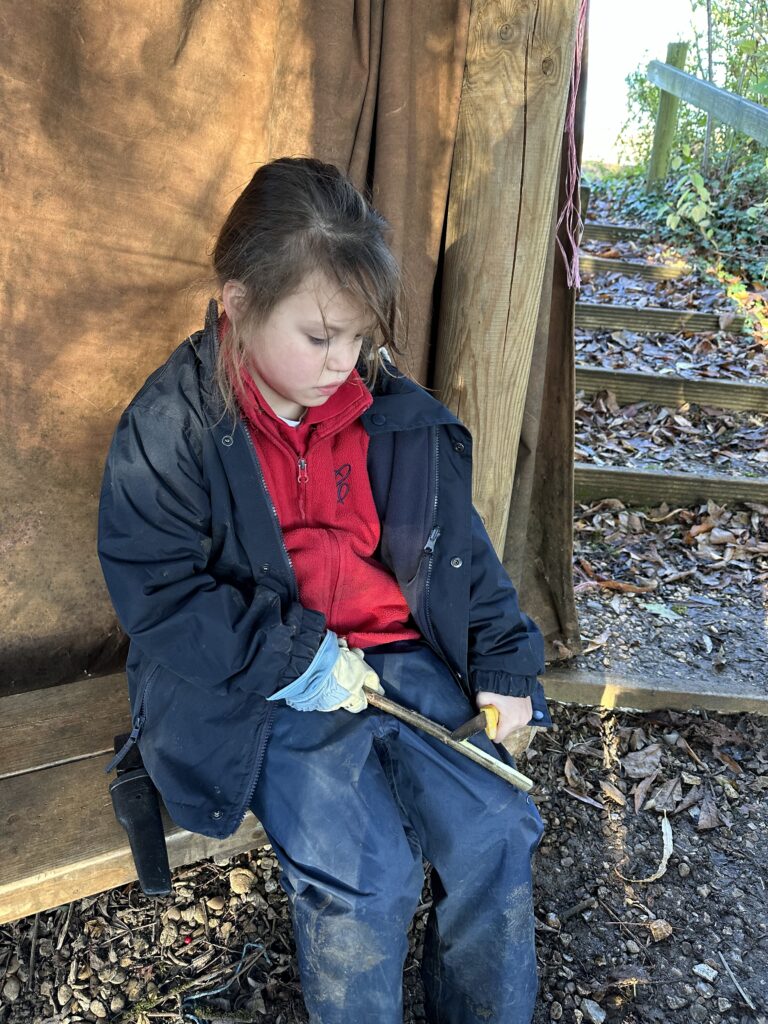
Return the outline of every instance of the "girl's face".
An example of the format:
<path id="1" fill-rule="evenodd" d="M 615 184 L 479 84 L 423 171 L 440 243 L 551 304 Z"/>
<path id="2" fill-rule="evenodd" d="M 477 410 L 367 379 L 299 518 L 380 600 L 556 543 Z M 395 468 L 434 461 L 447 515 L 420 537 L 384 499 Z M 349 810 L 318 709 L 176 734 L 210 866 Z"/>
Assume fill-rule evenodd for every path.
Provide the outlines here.
<path id="1" fill-rule="evenodd" d="M 348 377 L 356 365 L 364 335 L 370 327 L 371 315 L 364 303 L 341 289 L 322 274 L 314 274 L 306 279 L 300 290 L 279 302 L 265 322 L 244 339 L 248 368 L 264 398 L 277 415 L 291 419 L 299 419 L 307 408 L 322 405 Z M 230 320 L 237 322 L 238 304 L 244 293 L 239 282 L 231 281 L 224 284 L 223 295 L 225 309 Z M 327 334 L 323 322 L 323 312 L 327 326 Z"/>

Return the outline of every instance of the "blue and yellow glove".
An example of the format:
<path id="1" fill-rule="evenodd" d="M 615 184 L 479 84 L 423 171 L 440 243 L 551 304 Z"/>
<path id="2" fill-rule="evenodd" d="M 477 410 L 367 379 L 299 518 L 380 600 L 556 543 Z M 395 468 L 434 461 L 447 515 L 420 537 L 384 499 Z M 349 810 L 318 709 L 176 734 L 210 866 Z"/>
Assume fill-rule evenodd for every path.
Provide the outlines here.
<path id="1" fill-rule="evenodd" d="M 384 693 L 377 675 L 365 662 L 363 651 L 358 648 L 349 648 L 346 641 L 329 630 L 308 669 L 292 683 L 267 698 L 270 702 L 282 699 L 292 708 L 302 711 L 332 711 L 343 709 L 357 714 L 368 706 L 363 687 L 368 687 L 380 693 Z"/>

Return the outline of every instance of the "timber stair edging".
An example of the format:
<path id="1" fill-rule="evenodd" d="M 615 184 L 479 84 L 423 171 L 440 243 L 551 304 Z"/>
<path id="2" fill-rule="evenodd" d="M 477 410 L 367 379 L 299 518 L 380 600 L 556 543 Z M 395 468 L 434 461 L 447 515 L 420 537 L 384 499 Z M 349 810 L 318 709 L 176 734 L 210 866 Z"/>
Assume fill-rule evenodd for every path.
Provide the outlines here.
<path id="1" fill-rule="evenodd" d="M 581 239 L 582 242 L 601 241 L 612 242 L 645 237 L 649 233 L 647 228 L 636 225 L 623 225 L 601 222 L 589 221 L 584 224 L 584 228 Z"/>
<path id="2" fill-rule="evenodd" d="M 610 303 L 593 303 L 576 301 L 575 326 L 581 330 L 619 330 L 624 329 L 640 333 L 716 333 L 721 331 L 736 334 L 746 334 L 747 320 L 727 310 L 720 313 L 708 313 L 648 306 L 643 307 Z"/>
<path id="3" fill-rule="evenodd" d="M 547 699 L 559 702 L 645 711 L 664 710 L 692 711 L 699 709 L 721 713 L 751 713 L 768 715 L 768 692 L 762 691 L 754 684 L 724 685 L 722 681 L 712 676 L 708 680 L 697 670 L 691 666 L 685 674 L 685 666 L 676 662 L 677 670 L 684 673 L 678 678 L 671 674 L 649 678 L 645 675 L 640 678 L 613 668 L 592 669 L 567 667 L 567 662 L 558 662 L 547 668 L 542 680 Z"/>
<path id="4" fill-rule="evenodd" d="M 576 501 L 591 501 L 614 498 L 631 505 L 656 506 L 663 502 L 680 506 L 694 505 L 711 499 L 721 504 L 752 502 L 768 506 L 768 477 L 749 478 L 740 476 L 710 475 L 610 465 L 598 466 L 577 461 L 574 465 L 574 488 Z"/>
<path id="5" fill-rule="evenodd" d="M 752 384 L 727 380 L 700 378 L 686 378 L 671 374 L 650 374 L 631 371 L 582 365 L 576 365 L 575 370 L 576 389 L 592 394 L 605 390 L 611 391 L 621 403 L 649 402 L 653 404 L 678 406 L 688 403 L 734 411 L 768 414 L 768 384 Z"/>
<path id="6" fill-rule="evenodd" d="M 695 270 L 692 266 L 684 263 L 670 264 L 657 264 L 598 256 L 590 253 L 579 253 L 579 267 L 589 273 L 597 274 L 608 273 L 616 273 L 622 276 L 633 276 L 648 280 L 673 280 L 690 274 Z"/>

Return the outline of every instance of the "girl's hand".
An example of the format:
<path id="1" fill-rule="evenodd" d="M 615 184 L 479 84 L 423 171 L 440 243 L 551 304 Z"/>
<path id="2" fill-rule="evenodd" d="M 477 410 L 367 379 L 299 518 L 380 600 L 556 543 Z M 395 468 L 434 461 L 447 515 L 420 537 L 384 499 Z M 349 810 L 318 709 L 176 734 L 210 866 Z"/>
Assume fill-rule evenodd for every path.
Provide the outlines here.
<path id="1" fill-rule="evenodd" d="M 498 709 L 500 716 L 494 742 L 501 743 L 516 729 L 529 724 L 532 717 L 532 705 L 530 696 L 522 697 L 507 696 L 485 691 L 480 691 L 474 696 L 478 709 L 485 705 L 493 705 Z"/>

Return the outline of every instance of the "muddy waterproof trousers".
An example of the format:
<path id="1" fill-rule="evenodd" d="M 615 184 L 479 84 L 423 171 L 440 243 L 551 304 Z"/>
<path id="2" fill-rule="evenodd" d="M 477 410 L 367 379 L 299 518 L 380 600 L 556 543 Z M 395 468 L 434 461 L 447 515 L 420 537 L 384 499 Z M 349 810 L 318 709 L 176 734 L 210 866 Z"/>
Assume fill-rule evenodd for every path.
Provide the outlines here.
<path id="1" fill-rule="evenodd" d="M 530 1024 L 537 992 L 530 858 L 542 837 L 543 825 L 534 803 L 521 791 L 428 736 L 371 707 L 362 712 L 298 712 L 279 703 L 252 809 L 264 826 L 281 867 L 281 883 L 289 897 L 304 997 L 311 1024 L 403 1024 L 402 983 L 408 928 L 423 891 L 423 857 L 431 863 L 434 900 L 426 931 L 422 971 L 427 1021 L 438 1024 Z M 408 641 L 365 652 L 391 698 L 453 729 L 477 712 L 443 663 L 426 645 Z M 483 736 L 479 744 L 499 757 L 499 750 Z"/>

